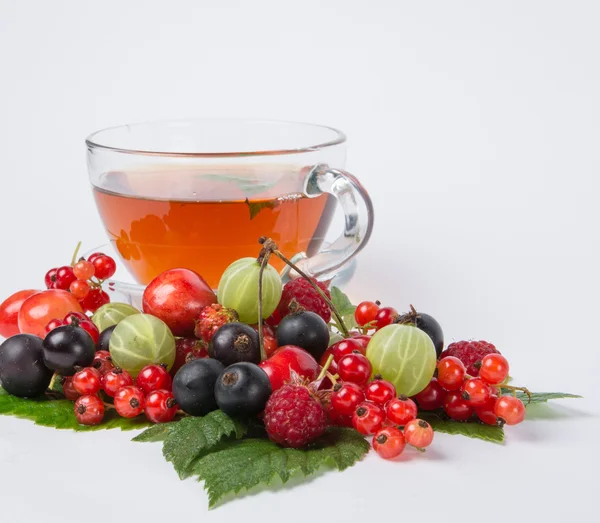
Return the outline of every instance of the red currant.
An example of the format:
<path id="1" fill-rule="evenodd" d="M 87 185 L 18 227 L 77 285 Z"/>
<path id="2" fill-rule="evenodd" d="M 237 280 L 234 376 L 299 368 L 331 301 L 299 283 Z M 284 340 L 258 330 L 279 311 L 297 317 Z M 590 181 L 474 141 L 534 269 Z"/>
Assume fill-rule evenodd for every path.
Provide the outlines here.
<path id="1" fill-rule="evenodd" d="M 109 352 L 104 350 L 100 350 L 102 351 L 97 351 L 93 361 L 92 366 L 100 372 L 102 376 L 103 376 L 115 368 L 114 364 L 112 363 L 112 359 Z"/>
<path id="2" fill-rule="evenodd" d="M 339 413 L 331 404 L 328 409 L 329 425 L 335 426 L 348 427 L 352 427 L 352 415 L 344 415 Z"/>
<path id="3" fill-rule="evenodd" d="M 63 321 L 58 319 L 53 319 L 46 325 L 45 329 L 46 333 L 48 333 L 60 326 L 64 325 Z"/>
<path id="4" fill-rule="evenodd" d="M 89 255 L 87 261 L 91 263 L 93 263 L 95 259 L 101 256 L 107 256 L 103 253 L 99 252 L 92 253 L 94 254 Z"/>
<path id="5" fill-rule="evenodd" d="M 76 299 L 81 300 L 87 296 L 90 291 L 90 287 L 87 281 L 81 280 L 76 280 L 70 284 L 69 289 L 71 293 Z"/>
<path id="6" fill-rule="evenodd" d="M 133 379 L 129 373 L 119 368 L 114 368 L 105 374 L 102 379 L 102 386 L 105 393 L 109 396 L 114 397 L 121 388 L 133 385 Z"/>
<path id="7" fill-rule="evenodd" d="M 66 399 L 72 401 L 76 401 L 81 395 L 74 389 L 72 381 L 72 377 L 65 377 L 62 385 L 64 394 Z"/>
<path id="8" fill-rule="evenodd" d="M 509 364 L 505 357 L 497 353 L 492 353 L 487 355 L 482 359 L 479 371 L 479 377 L 485 382 L 491 385 L 502 383 L 508 377 L 509 371 Z"/>
<path id="9" fill-rule="evenodd" d="M 359 404 L 365 400 L 365 396 L 362 389 L 354 383 L 337 383 L 331 395 L 331 403 L 337 412 L 343 415 L 352 415 Z"/>
<path id="10" fill-rule="evenodd" d="M 408 444 L 421 449 L 429 446 L 433 439 L 434 435 L 432 427 L 426 421 L 419 419 L 414 419 L 407 424 L 404 428 L 404 436 Z"/>
<path id="11" fill-rule="evenodd" d="M 386 409 L 387 419 L 394 424 L 402 426 L 415 419 L 417 415 L 417 406 L 413 400 L 401 395 L 400 397 L 392 400 L 387 404 Z"/>
<path id="12" fill-rule="evenodd" d="M 56 273 L 55 288 L 63 290 L 68 290 L 72 282 L 76 280 L 72 267 L 68 266 L 63 266 L 58 268 Z"/>
<path id="13" fill-rule="evenodd" d="M 172 384 L 172 378 L 164 366 L 152 364 L 154 365 L 148 365 L 141 369 L 136 379 L 136 386 L 141 389 L 144 394 L 147 395 L 152 391 L 161 389 L 166 390 L 171 390 Z"/>
<path id="14" fill-rule="evenodd" d="M 358 406 L 353 414 L 352 421 L 353 427 L 359 432 L 364 435 L 368 435 L 373 434 L 381 428 L 385 419 L 385 413 L 382 407 L 371 402 L 364 402 L 358 405 Z"/>
<path id="15" fill-rule="evenodd" d="M 443 409 L 450 418 L 456 421 L 465 421 L 469 419 L 473 413 L 473 409 L 462 397 L 460 391 L 452 391 L 446 393 L 443 403 Z"/>
<path id="16" fill-rule="evenodd" d="M 365 395 L 366 399 L 382 406 L 385 406 L 388 402 L 396 397 L 396 388 L 391 382 L 381 379 L 381 377 L 377 377 L 367 385 L 365 389 Z"/>
<path id="17" fill-rule="evenodd" d="M 79 323 L 77 326 L 81 328 L 87 332 L 92 338 L 95 344 L 98 344 L 99 340 L 100 334 L 99 330 L 93 322 L 89 320 L 79 321 Z"/>
<path id="18" fill-rule="evenodd" d="M 508 425 L 515 425 L 520 423 L 524 420 L 526 411 L 523 403 L 519 398 L 512 396 L 501 396 L 496 401 L 494 411 L 497 416 Z"/>
<path id="19" fill-rule="evenodd" d="M 384 307 L 380 308 L 376 315 L 375 320 L 375 325 L 377 330 L 378 330 L 392 323 L 398 317 L 398 313 L 396 309 L 392 307 Z"/>
<path id="20" fill-rule="evenodd" d="M 111 360 L 111 356 L 109 351 L 107 350 L 97 350 L 95 354 L 94 359 L 97 360 Z"/>
<path id="21" fill-rule="evenodd" d="M 495 413 L 495 407 L 497 396 L 495 395 L 491 395 L 485 404 L 481 406 L 475 408 L 475 413 L 481 422 L 488 425 L 497 426 L 499 425 L 499 421 L 497 416 Z"/>
<path id="22" fill-rule="evenodd" d="M 74 374 L 72 381 L 73 388 L 81 395 L 93 395 L 98 393 L 102 386 L 102 376 L 99 370 L 92 367 L 87 367 Z"/>
<path id="23" fill-rule="evenodd" d="M 333 361 L 337 363 L 346 355 L 351 354 L 355 351 L 357 351 L 364 355 L 366 351 L 361 342 L 353 338 L 349 338 L 340 341 L 332 345 L 329 349 L 333 355 Z"/>
<path id="24" fill-rule="evenodd" d="M 368 344 L 371 339 L 371 336 L 358 333 L 353 333 L 351 338 L 359 342 L 362 346 L 364 350 L 363 353 L 366 353 L 366 351 Z"/>
<path id="25" fill-rule="evenodd" d="M 374 321 L 377 314 L 379 310 L 379 302 L 363 301 L 357 307 L 354 314 L 355 319 L 357 324 L 361 327 L 369 323 Z"/>
<path id="26" fill-rule="evenodd" d="M 46 274 L 44 279 L 45 283 L 47 289 L 55 289 L 56 287 L 56 280 L 57 268 L 51 268 Z"/>
<path id="27" fill-rule="evenodd" d="M 338 373 L 341 379 L 345 382 L 351 382 L 361 386 L 366 384 L 370 377 L 372 372 L 372 367 L 370 362 L 364 355 L 359 352 L 344 356 L 338 363 Z"/>
<path id="28" fill-rule="evenodd" d="M 476 407 L 484 405 L 490 397 L 490 389 L 480 378 L 473 378 L 465 381 L 462 387 L 462 396 L 472 407 Z"/>
<path id="29" fill-rule="evenodd" d="M 421 409 L 426 411 L 440 409 L 442 406 L 445 393 L 441 386 L 435 378 L 433 378 L 424 390 L 414 396 L 414 400 Z"/>
<path id="30" fill-rule="evenodd" d="M 100 423 L 104 416 L 104 405 L 101 399 L 95 395 L 85 395 L 80 397 L 75 401 L 74 408 L 75 415 L 79 423 L 83 425 L 96 425 Z"/>
<path id="31" fill-rule="evenodd" d="M 437 378 L 438 382 L 445 390 L 450 391 L 457 390 L 461 387 L 465 377 L 466 369 L 463 363 L 458 358 L 451 356 L 441 358 L 437 365 Z"/>
<path id="32" fill-rule="evenodd" d="M 144 411 L 145 403 L 145 399 L 143 393 L 138 387 L 132 386 L 127 386 L 120 388 L 114 397 L 114 405 L 117 412 L 121 417 L 130 418 L 136 417 Z"/>
<path id="33" fill-rule="evenodd" d="M 100 280 L 105 280 L 111 277 L 115 274 L 116 270 L 116 265 L 115 260 L 108 256 L 104 255 L 95 258 L 91 263 L 93 264 L 95 271 L 95 276 Z"/>
<path id="34" fill-rule="evenodd" d="M 163 423 L 171 421 L 177 412 L 178 406 L 172 392 L 165 390 L 154 390 L 146 398 L 146 403 L 144 411 L 148 420 L 154 423 Z"/>
<path id="35" fill-rule="evenodd" d="M 405 437 L 401 430 L 395 427 L 385 427 L 376 433 L 373 439 L 372 446 L 379 456 L 385 459 L 392 459 L 397 457 L 403 452 L 406 445 Z"/>
<path id="36" fill-rule="evenodd" d="M 76 325 L 81 321 L 85 320 L 86 322 L 89 318 L 84 313 L 76 312 L 70 312 L 70 313 L 66 315 L 63 321 L 66 325 L 74 324 Z"/>
<path id="37" fill-rule="evenodd" d="M 103 305 L 110 302 L 110 298 L 107 293 L 102 290 L 98 288 L 93 288 L 95 289 L 91 289 L 87 296 L 80 302 L 83 309 L 89 312 L 94 312 Z"/>
<path id="38" fill-rule="evenodd" d="M 73 271 L 77 279 L 85 281 L 93 277 L 95 272 L 95 267 L 91 262 L 84 260 L 80 260 L 73 266 Z"/>

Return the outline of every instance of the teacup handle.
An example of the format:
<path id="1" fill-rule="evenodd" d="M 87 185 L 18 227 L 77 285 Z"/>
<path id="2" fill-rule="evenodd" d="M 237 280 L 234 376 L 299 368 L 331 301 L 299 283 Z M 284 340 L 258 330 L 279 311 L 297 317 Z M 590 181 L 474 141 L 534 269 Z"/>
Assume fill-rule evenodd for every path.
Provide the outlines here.
<path id="1" fill-rule="evenodd" d="M 309 197 L 316 197 L 326 193 L 333 195 L 337 200 L 345 215 L 343 234 L 325 249 L 310 257 L 303 254 L 296 256 L 294 260 L 297 266 L 309 276 L 325 281 L 333 278 L 340 267 L 346 263 L 353 257 L 367 244 L 372 232 L 374 217 L 373 205 L 369 195 L 358 180 L 350 173 L 337 169 L 332 169 L 325 165 L 316 165 L 307 176 L 305 182 L 305 194 Z M 292 274 L 283 274 L 284 278 L 298 276 L 292 270 Z"/>

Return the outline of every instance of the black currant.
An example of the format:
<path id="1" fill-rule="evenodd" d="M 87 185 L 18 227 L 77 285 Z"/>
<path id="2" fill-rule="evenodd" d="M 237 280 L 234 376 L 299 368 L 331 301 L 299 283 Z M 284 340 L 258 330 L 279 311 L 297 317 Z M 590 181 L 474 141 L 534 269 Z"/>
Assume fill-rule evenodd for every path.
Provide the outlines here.
<path id="1" fill-rule="evenodd" d="M 416 311 L 411 304 L 411 311 L 398 317 L 395 323 L 406 324 L 411 324 L 423 331 L 431 338 L 434 344 L 438 359 L 443 351 L 444 339 L 442 328 L 435 318 L 428 314 Z"/>
<path id="2" fill-rule="evenodd" d="M 105 329 L 100 333 L 99 340 L 97 344 L 97 350 L 104 350 L 109 351 L 109 344 L 111 336 L 113 332 L 117 325 L 115 324 Z"/>
<path id="3" fill-rule="evenodd" d="M 272 391 L 270 381 L 266 373 L 258 365 L 248 362 L 240 362 L 229 366 L 220 374 L 215 385 L 214 394 L 218 407 L 228 415 L 240 417 L 252 417 L 263 411 Z"/>
<path id="4" fill-rule="evenodd" d="M 181 409 L 188 414 L 195 416 L 202 416 L 218 408 L 214 397 L 215 385 L 219 376 L 225 368 L 223 364 L 215 359 L 209 358 L 203 358 L 190 361 L 182 366 L 177 372 L 173 380 L 172 389 L 175 399 Z"/>
<path id="5" fill-rule="evenodd" d="M 283 318 L 277 329 L 276 337 L 278 346 L 291 345 L 299 346 L 309 352 L 318 361 L 328 347 L 329 343 L 330 335 L 328 327 L 326 323 L 320 316 L 313 312 L 307 311 L 294 313 Z"/>
<path id="6" fill-rule="evenodd" d="M 43 359 L 46 366 L 64 376 L 70 376 L 76 373 L 76 367 L 86 367 L 92 364 L 96 350 L 94 342 L 90 335 L 82 328 L 71 325 L 66 325 L 57 328 L 50 332 L 43 341 Z"/>
<path id="7" fill-rule="evenodd" d="M 0 346 L 0 381 L 2 386 L 9 394 L 19 397 L 35 397 L 43 393 L 49 386 L 53 373 L 44 365 L 42 357 L 42 339 L 36 336 L 28 334 L 17 334 L 4 341 Z"/>
<path id="8" fill-rule="evenodd" d="M 259 340 L 257 332 L 251 327 L 243 323 L 235 322 L 230 322 L 220 327 L 214 334 L 209 346 L 209 352 L 212 358 L 219 360 L 226 366 L 241 362 L 259 363 L 261 359 Z"/>

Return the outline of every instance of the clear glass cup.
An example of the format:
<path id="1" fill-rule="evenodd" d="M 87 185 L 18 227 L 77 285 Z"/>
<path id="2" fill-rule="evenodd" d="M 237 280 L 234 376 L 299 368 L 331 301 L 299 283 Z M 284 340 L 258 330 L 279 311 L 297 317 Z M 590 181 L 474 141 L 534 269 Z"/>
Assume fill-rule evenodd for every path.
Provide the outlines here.
<path id="1" fill-rule="evenodd" d="M 146 284 L 162 271 L 176 267 L 190 268 L 201 274 L 214 289 L 219 277 L 228 265 L 240 257 L 257 255 L 260 249 L 258 237 L 271 237 L 286 256 L 295 260 L 301 269 L 319 280 L 329 280 L 367 244 L 373 227 L 373 207 L 367 192 L 354 176 L 344 171 L 346 139 L 343 133 L 330 127 L 301 123 L 255 120 L 191 120 L 144 123 L 114 127 L 93 133 L 86 140 L 88 170 L 98 210 L 109 237 L 129 271 L 140 284 Z M 338 203 L 344 214 L 344 229 L 338 239 L 324 247 L 323 241 Z M 285 275 L 285 267 L 272 257 L 273 263 Z"/>

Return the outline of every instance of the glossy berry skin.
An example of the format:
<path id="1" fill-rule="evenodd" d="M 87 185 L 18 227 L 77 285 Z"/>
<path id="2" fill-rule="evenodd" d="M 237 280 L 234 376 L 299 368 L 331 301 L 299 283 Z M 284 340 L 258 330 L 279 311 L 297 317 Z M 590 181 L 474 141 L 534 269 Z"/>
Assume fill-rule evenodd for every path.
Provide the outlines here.
<path id="1" fill-rule="evenodd" d="M 491 353 L 487 355 L 482 359 L 479 371 L 479 376 L 485 383 L 493 385 L 503 383 L 508 376 L 509 372 L 509 364 L 505 357 L 500 354 Z"/>
<path id="2" fill-rule="evenodd" d="M 418 328 L 428 334 L 434 344 L 437 356 L 439 359 L 443 350 L 444 342 L 444 336 L 441 326 L 437 320 L 430 315 L 425 313 L 415 311 L 413 307 L 412 312 L 400 316 L 396 321 L 398 323 L 406 323 L 415 325 Z"/>
<path id="3" fill-rule="evenodd" d="M 419 419 L 414 419 L 407 424 L 404 428 L 404 436 L 407 443 L 415 447 L 423 449 L 427 447 L 432 443 L 434 435 L 432 427 L 426 421 Z"/>
<path id="4" fill-rule="evenodd" d="M 85 395 L 80 397 L 75 401 L 74 410 L 75 415 L 79 423 L 83 425 L 96 425 L 100 423 L 104 416 L 104 405 L 102 401 L 98 396 L 92 395 Z"/>
<path id="5" fill-rule="evenodd" d="M 58 268 L 51 268 L 46 274 L 44 279 L 45 285 L 47 289 L 55 289 L 56 287 L 56 276 Z"/>
<path id="6" fill-rule="evenodd" d="M 92 367 L 100 372 L 101 375 L 103 376 L 107 373 L 115 368 L 114 364 L 113 364 L 111 359 L 102 359 L 96 357 L 92 363 Z M 106 352 L 104 351 L 98 351 L 101 352 Z"/>
<path id="7" fill-rule="evenodd" d="M 42 291 L 32 295 L 23 302 L 18 312 L 18 327 L 20 332 L 32 334 L 42 337 L 46 335 L 45 327 L 52 319 L 64 317 L 68 313 L 72 311 L 81 311 L 81 307 L 78 301 L 67 291 L 56 289 Z"/>
<path id="8" fill-rule="evenodd" d="M 136 379 L 136 386 L 146 395 L 155 390 L 163 389 L 164 390 L 171 390 L 172 384 L 172 379 L 168 371 L 163 366 L 154 364 L 152 365 L 148 365 L 141 369 Z"/>
<path id="9" fill-rule="evenodd" d="M 218 378 L 214 388 L 214 396 L 218 406 L 225 413 L 231 416 L 242 417 L 252 417 L 263 411 L 272 391 L 269 379 L 265 372 L 257 365 L 247 362 L 240 362 L 225 368 Z"/>
<path id="10" fill-rule="evenodd" d="M 495 395 L 491 395 L 486 403 L 483 405 L 475 408 L 475 413 L 478 418 L 482 423 L 493 426 L 499 426 L 503 424 L 503 423 L 499 421 L 498 417 L 495 412 L 496 401 L 498 397 Z"/>
<path id="11" fill-rule="evenodd" d="M 189 338 L 176 338 L 176 355 L 174 364 L 170 371 L 171 375 L 175 376 L 179 369 L 183 367 L 187 363 L 195 359 L 206 358 L 209 356 L 206 344 L 200 340 Z"/>
<path id="12" fill-rule="evenodd" d="M 367 335 L 359 333 L 352 333 L 352 338 L 361 344 L 364 350 L 363 353 L 366 353 L 367 346 L 370 341 L 372 337 L 372 336 Z"/>
<path id="13" fill-rule="evenodd" d="M 439 384 L 447 391 L 452 391 L 460 389 L 463 383 L 465 377 L 466 371 L 465 367 L 461 361 L 455 357 L 449 356 L 440 360 L 437 365 L 437 379 Z"/>
<path id="14" fill-rule="evenodd" d="M 396 398 L 396 388 L 391 382 L 381 379 L 375 379 L 369 383 L 365 388 L 365 398 L 369 401 L 371 401 L 383 407 L 390 401 Z"/>
<path id="15" fill-rule="evenodd" d="M 329 330 L 327 324 L 318 314 L 308 311 L 303 311 L 286 316 L 280 323 L 276 335 L 277 342 L 280 347 L 287 345 L 294 345 L 302 348 L 311 354 L 314 358 L 318 360 L 328 348 L 329 340 Z"/>
<path id="16" fill-rule="evenodd" d="M 91 263 L 97 258 L 101 256 L 105 256 L 105 254 L 100 252 L 96 252 L 87 257 L 87 261 Z"/>
<path id="17" fill-rule="evenodd" d="M 414 396 L 414 400 L 420 409 L 427 411 L 438 409 L 442 407 L 445 394 L 444 390 L 434 377 L 424 390 Z"/>
<path id="18" fill-rule="evenodd" d="M 246 362 L 259 363 L 261 358 L 258 333 L 251 326 L 238 322 L 226 323 L 217 330 L 212 337 L 209 347 L 209 353 L 211 357 L 220 361 L 223 365 L 228 366 L 240 362 Z"/>
<path id="19" fill-rule="evenodd" d="M 277 390 L 290 381 L 291 375 L 291 369 L 302 377 L 312 381 L 316 379 L 320 371 L 320 366 L 313 356 L 299 347 L 293 346 L 285 346 L 279 348 L 269 359 L 262 361 L 259 365 L 265 372 L 269 378 L 271 385 L 273 391 Z"/>
<path id="20" fill-rule="evenodd" d="M 145 399 L 141 390 L 134 386 L 126 386 L 121 388 L 120 388 L 114 397 L 114 405 L 117 412 L 121 417 L 128 418 L 133 418 L 144 412 L 145 403 Z"/>
<path id="21" fill-rule="evenodd" d="M 76 324 L 80 321 L 88 320 L 89 319 L 84 313 L 80 312 L 70 312 L 64 317 L 63 322 L 67 325 Z"/>
<path id="22" fill-rule="evenodd" d="M 377 330 L 378 330 L 394 322 L 398 318 L 398 313 L 396 309 L 392 307 L 384 307 L 380 308 L 375 317 L 375 326 Z"/>
<path id="23" fill-rule="evenodd" d="M 115 397 L 118 391 L 124 387 L 133 385 L 134 381 L 132 377 L 128 372 L 118 368 L 114 368 L 105 374 L 102 378 L 102 388 L 107 395 L 111 397 Z"/>
<path id="24" fill-rule="evenodd" d="M 97 350 L 94 359 L 97 360 L 110 360 L 111 358 L 110 352 L 107 350 Z"/>
<path id="25" fill-rule="evenodd" d="M 87 281 L 81 280 L 76 280 L 71 283 L 69 289 L 72 295 L 79 300 L 84 299 L 90 291 L 90 287 Z"/>
<path id="26" fill-rule="evenodd" d="M 74 389 L 72 381 L 72 377 L 64 378 L 62 385 L 63 391 L 63 395 L 64 393 L 66 399 L 71 401 L 75 401 L 82 395 Z"/>
<path id="27" fill-rule="evenodd" d="M 462 388 L 462 396 L 472 407 L 476 407 L 484 405 L 490 397 L 490 389 L 480 378 L 472 378 L 464 381 Z"/>
<path id="28" fill-rule="evenodd" d="M 48 333 L 49 333 L 53 330 L 63 325 L 64 325 L 63 321 L 58 319 L 53 319 L 47 324 L 45 329 L 47 334 Z"/>
<path id="29" fill-rule="evenodd" d="M 372 445 L 377 454 L 384 459 L 393 459 L 399 456 L 404 451 L 406 444 L 405 438 L 403 432 L 399 429 L 395 427 L 386 427 L 378 431 L 375 435 L 374 434 Z"/>
<path id="30" fill-rule="evenodd" d="M 356 353 L 344 356 L 338 363 L 338 373 L 341 379 L 345 382 L 351 382 L 361 386 L 365 385 L 368 381 L 372 372 L 372 367 L 370 361 L 362 354 Z"/>
<path id="31" fill-rule="evenodd" d="M 413 400 L 405 396 L 401 396 L 398 398 L 392 399 L 386 406 L 386 413 L 387 419 L 395 425 L 404 426 L 417 417 L 417 406 Z"/>
<path id="32" fill-rule="evenodd" d="M 348 338 L 340 341 L 334 344 L 327 349 L 333 356 L 333 361 L 337 363 L 346 355 L 351 354 L 355 351 L 358 351 L 364 355 L 366 353 L 366 349 L 360 341 L 352 338 Z"/>
<path id="33" fill-rule="evenodd" d="M 218 408 L 215 398 L 215 385 L 219 377 L 226 367 L 220 362 L 211 358 L 192 359 L 183 365 L 177 372 L 173 380 L 172 389 L 175 399 L 183 411 L 192 416 L 203 416 Z"/>
<path id="34" fill-rule="evenodd" d="M 358 406 L 353 414 L 352 421 L 353 427 L 359 432 L 364 435 L 370 435 L 379 431 L 384 423 L 385 417 L 385 412 L 382 407 L 371 402 L 364 402 L 358 405 Z"/>
<path id="35" fill-rule="evenodd" d="M 86 367 L 92 364 L 96 352 L 94 342 L 88 333 L 81 328 L 70 325 L 65 325 L 55 329 L 47 335 L 43 342 L 43 357 L 44 363 L 48 368 L 57 372 L 65 376 L 72 376 L 76 371 L 76 367 Z"/>
<path id="36" fill-rule="evenodd" d="M 380 308 L 378 304 L 374 302 L 368 301 L 364 301 L 359 303 L 355 311 L 354 315 L 356 323 L 361 327 L 369 323 L 374 321 L 377 314 Z"/>
<path id="37" fill-rule="evenodd" d="M 343 384 L 339 383 L 335 386 L 331 395 L 331 404 L 338 413 L 342 415 L 351 416 L 354 412 L 360 403 L 364 402 L 365 398 L 365 395 L 361 387 L 353 383 L 348 382 Z"/>
<path id="38" fill-rule="evenodd" d="M 442 352 L 440 357 L 453 356 L 461 360 L 465 366 L 468 374 L 472 376 L 478 376 L 479 372 L 479 364 L 487 354 L 494 353 L 499 353 L 493 344 L 482 340 L 478 341 L 460 341 L 449 344 L 446 350 Z"/>
<path id="39" fill-rule="evenodd" d="M 146 396 L 144 411 L 148 420 L 154 423 L 165 423 L 171 421 L 174 417 L 177 411 L 178 407 L 173 395 L 172 392 L 165 390 L 155 390 Z"/>
<path id="40" fill-rule="evenodd" d="M 115 274 L 116 270 L 116 264 L 114 260 L 108 256 L 105 255 L 101 256 L 95 257 L 91 263 L 94 268 L 94 274 L 98 279 L 102 281 L 106 279 L 110 278 Z"/>
<path id="41" fill-rule="evenodd" d="M 63 266 L 58 268 L 56 273 L 55 280 L 55 288 L 62 290 L 68 290 L 71 284 L 77 279 L 73 272 L 72 267 L 68 266 Z"/>
<path id="42" fill-rule="evenodd" d="M 73 375 L 72 381 L 73 389 L 81 395 L 95 395 L 101 390 L 102 384 L 102 377 L 101 372 L 92 367 L 87 367 L 78 372 Z"/>
<path id="43" fill-rule="evenodd" d="M 109 351 L 109 345 L 112 334 L 117 325 L 112 326 L 108 327 L 101 332 L 97 344 L 98 349 L 104 351 Z"/>
<path id="44" fill-rule="evenodd" d="M 110 302 L 110 298 L 107 293 L 102 290 L 98 288 L 90 290 L 86 297 L 80 302 L 83 309 L 89 312 L 93 313 L 103 305 Z"/>
<path id="45" fill-rule="evenodd" d="M 77 279 L 84 281 L 88 280 L 94 276 L 95 271 L 94 266 L 91 262 L 84 260 L 79 260 L 73 267 L 73 271 Z"/>
<path id="46" fill-rule="evenodd" d="M 100 334 L 98 329 L 92 321 L 88 320 L 84 320 L 79 322 L 78 326 L 87 332 L 93 340 L 95 345 L 97 345 L 99 341 Z"/>
<path id="47" fill-rule="evenodd" d="M 0 337 L 8 338 L 17 334 L 21 333 L 18 324 L 18 318 L 19 312 L 24 302 L 30 297 L 40 291 L 28 289 L 19 291 L 11 295 L 2 302 L 0 304 Z"/>
<path id="48" fill-rule="evenodd" d="M 452 391 L 446 393 L 443 404 L 443 409 L 450 418 L 456 421 L 466 421 L 471 418 L 474 409 L 463 399 L 460 391 Z"/>
<path id="49" fill-rule="evenodd" d="M 495 414 L 507 425 L 515 425 L 520 423 L 524 420 L 526 412 L 525 407 L 522 401 L 516 397 L 512 396 L 501 396 L 496 401 L 494 409 Z"/>

